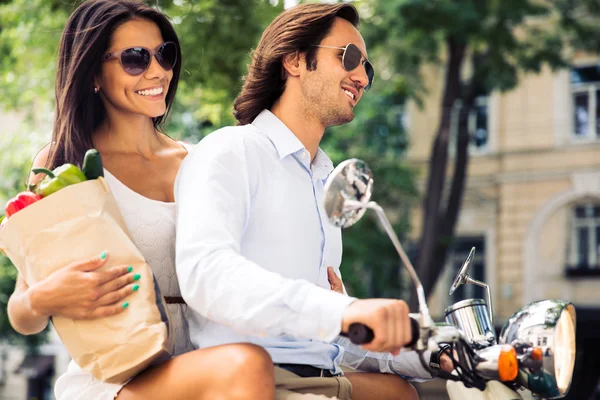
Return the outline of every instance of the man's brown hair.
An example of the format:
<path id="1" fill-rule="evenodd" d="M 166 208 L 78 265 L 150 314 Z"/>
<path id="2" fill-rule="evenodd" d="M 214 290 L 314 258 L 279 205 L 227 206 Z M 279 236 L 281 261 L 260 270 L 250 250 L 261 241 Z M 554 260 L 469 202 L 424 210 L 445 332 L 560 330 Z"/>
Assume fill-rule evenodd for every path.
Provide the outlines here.
<path id="1" fill-rule="evenodd" d="M 282 94 L 285 88 L 286 77 L 283 65 L 283 60 L 286 55 L 296 53 L 304 53 L 308 70 L 316 69 L 316 47 L 328 34 L 336 17 L 342 18 L 348 21 L 358 28 L 359 18 L 356 8 L 352 4 L 344 3 L 342 4 L 305 4 L 296 6 L 281 13 L 265 30 L 256 49 L 252 52 L 252 58 L 244 84 L 240 93 L 234 102 L 234 115 L 240 125 L 249 124 L 263 109 L 270 109 L 274 103 Z"/>

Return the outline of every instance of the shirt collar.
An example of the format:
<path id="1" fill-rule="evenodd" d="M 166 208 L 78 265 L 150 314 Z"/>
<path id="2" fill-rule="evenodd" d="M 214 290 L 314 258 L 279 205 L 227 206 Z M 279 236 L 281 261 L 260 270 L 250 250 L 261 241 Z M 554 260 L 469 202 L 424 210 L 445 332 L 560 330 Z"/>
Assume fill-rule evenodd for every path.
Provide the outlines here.
<path id="1" fill-rule="evenodd" d="M 267 136 L 274 145 L 281 160 L 282 159 L 289 155 L 304 149 L 304 145 L 283 122 L 268 110 L 263 110 L 254 120 L 252 124 Z"/>
<path id="2" fill-rule="evenodd" d="M 319 148 L 311 165 L 309 159 L 301 156 L 303 152 L 308 153 L 303 144 L 283 122 L 271 112 L 265 109 L 256 117 L 252 123 L 256 128 L 268 137 L 275 147 L 281 160 L 290 155 L 291 155 L 304 165 L 307 169 L 312 170 L 314 178 L 326 179 L 333 169 L 333 163 L 323 150 Z"/>
<path id="3" fill-rule="evenodd" d="M 322 180 L 326 180 L 330 174 L 333 170 L 333 163 L 326 153 L 319 148 L 318 149 L 315 158 L 312 164 L 312 168 L 314 176 Z"/>

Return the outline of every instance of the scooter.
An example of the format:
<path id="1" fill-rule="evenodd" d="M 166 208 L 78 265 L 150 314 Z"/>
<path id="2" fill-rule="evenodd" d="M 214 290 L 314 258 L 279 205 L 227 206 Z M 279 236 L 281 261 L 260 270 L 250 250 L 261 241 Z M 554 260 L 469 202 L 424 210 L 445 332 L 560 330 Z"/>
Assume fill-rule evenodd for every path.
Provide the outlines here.
<path id="1" fill-rule="evenodd" d="M 364 161 L 357 159 L 349 159 L 339 164 L 331 174 L 325 186 L 324 206 L 330 222 L 337 227 L 346 228 L 356 223 L 369 208 L 376 212 L 384 228 L 395 247 L 416 288 L 420 312 L 410 315 L 414 340 L 405 347 L 417 352 L 424 368 L 434 376 L 447 380 L 447 391 L 451 400 L 519 400 L 536 398 L 557 399 L 566 396 L 569 390 L 573 374 L 575 359 L 575 329 L 576 313 L 572 303 L 561 300 L 543 300 L 532 303 L 520 309 L 506 323 L 497 339 L 494 328 L 491 296 L 489 286 L 469 276 L 468 269 L 473 259 L 474 247 L 460 269 L 450 289 L 450 295 L 462 284 L 475 284 L 485 288 L 487 300 L 479 299 L 466 299 L 445 309 L 445 323 L 435 323 L 431 318 L 422 284 L 382 208 L 371 199 L 374 181 L 370 170 Z M 423 355 L 426 350 L 437 353 L 443 351 L 451 358 L 454 368 L 453 374 L 432 368 Z M 367 325 L 353 324 L 347 334 L 352 342 L 358 345 L 368 343 L 373 339 L 373 332 Z"/>

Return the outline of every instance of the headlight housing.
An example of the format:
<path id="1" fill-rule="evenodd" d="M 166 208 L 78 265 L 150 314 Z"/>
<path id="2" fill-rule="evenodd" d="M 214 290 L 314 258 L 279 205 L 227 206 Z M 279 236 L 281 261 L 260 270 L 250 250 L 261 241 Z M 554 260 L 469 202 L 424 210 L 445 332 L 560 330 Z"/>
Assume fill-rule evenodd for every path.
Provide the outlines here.
<path id="1" fill-rule="evenodd" d="M 568 393 L 573 373 L 576 352 L 575 339 L 575 326 L 576 318 L 574 305 L 569 302 L 558 300 L 543 300 L 525 306 L 511 317 L 504 326 L 499 339 L 499 343 L 514 345 L 523 361 L 520 371 L 519 383 L 525 386 L 535 393 L 547 398 L 561 398 Z M 541 363 L 533 368 L 527 362 L 526 358 L 535 349 L 541 350 L 542 356 Z"/>

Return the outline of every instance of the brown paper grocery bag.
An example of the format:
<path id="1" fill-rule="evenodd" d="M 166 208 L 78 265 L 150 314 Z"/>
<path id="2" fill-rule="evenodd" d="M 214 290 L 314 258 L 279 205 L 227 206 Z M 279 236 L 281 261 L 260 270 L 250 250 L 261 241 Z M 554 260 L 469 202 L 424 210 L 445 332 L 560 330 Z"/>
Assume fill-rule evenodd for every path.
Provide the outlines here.
<path id="1" fill-rule="evenodd" d="M 120 265 L 132 265 L 135 272 L 141 275 L 139 290 L 126 299 L 130 304 L 127 310 L 115 316 L 92 320 L 74 320 L 57 316 L 52 318 L 53 324 L 72 358 L 84 370 L 88 371 L 98 379 L 112 383 L 123 383 L 154 363 L 170 357 L 172 345 L 169 341 L 170 325 L 166 304 L 159 291 L 150 268 L 132 241 L 114 198 L 103 177 L 69 186 L 39 201 L 12 215 L 0 230 L 0 248 L 11 260 L 28 285 L 32 285 L 64 266 L 99 255 L 104 250 L 109 252 L 108 262 L 103 268 Z"/>

